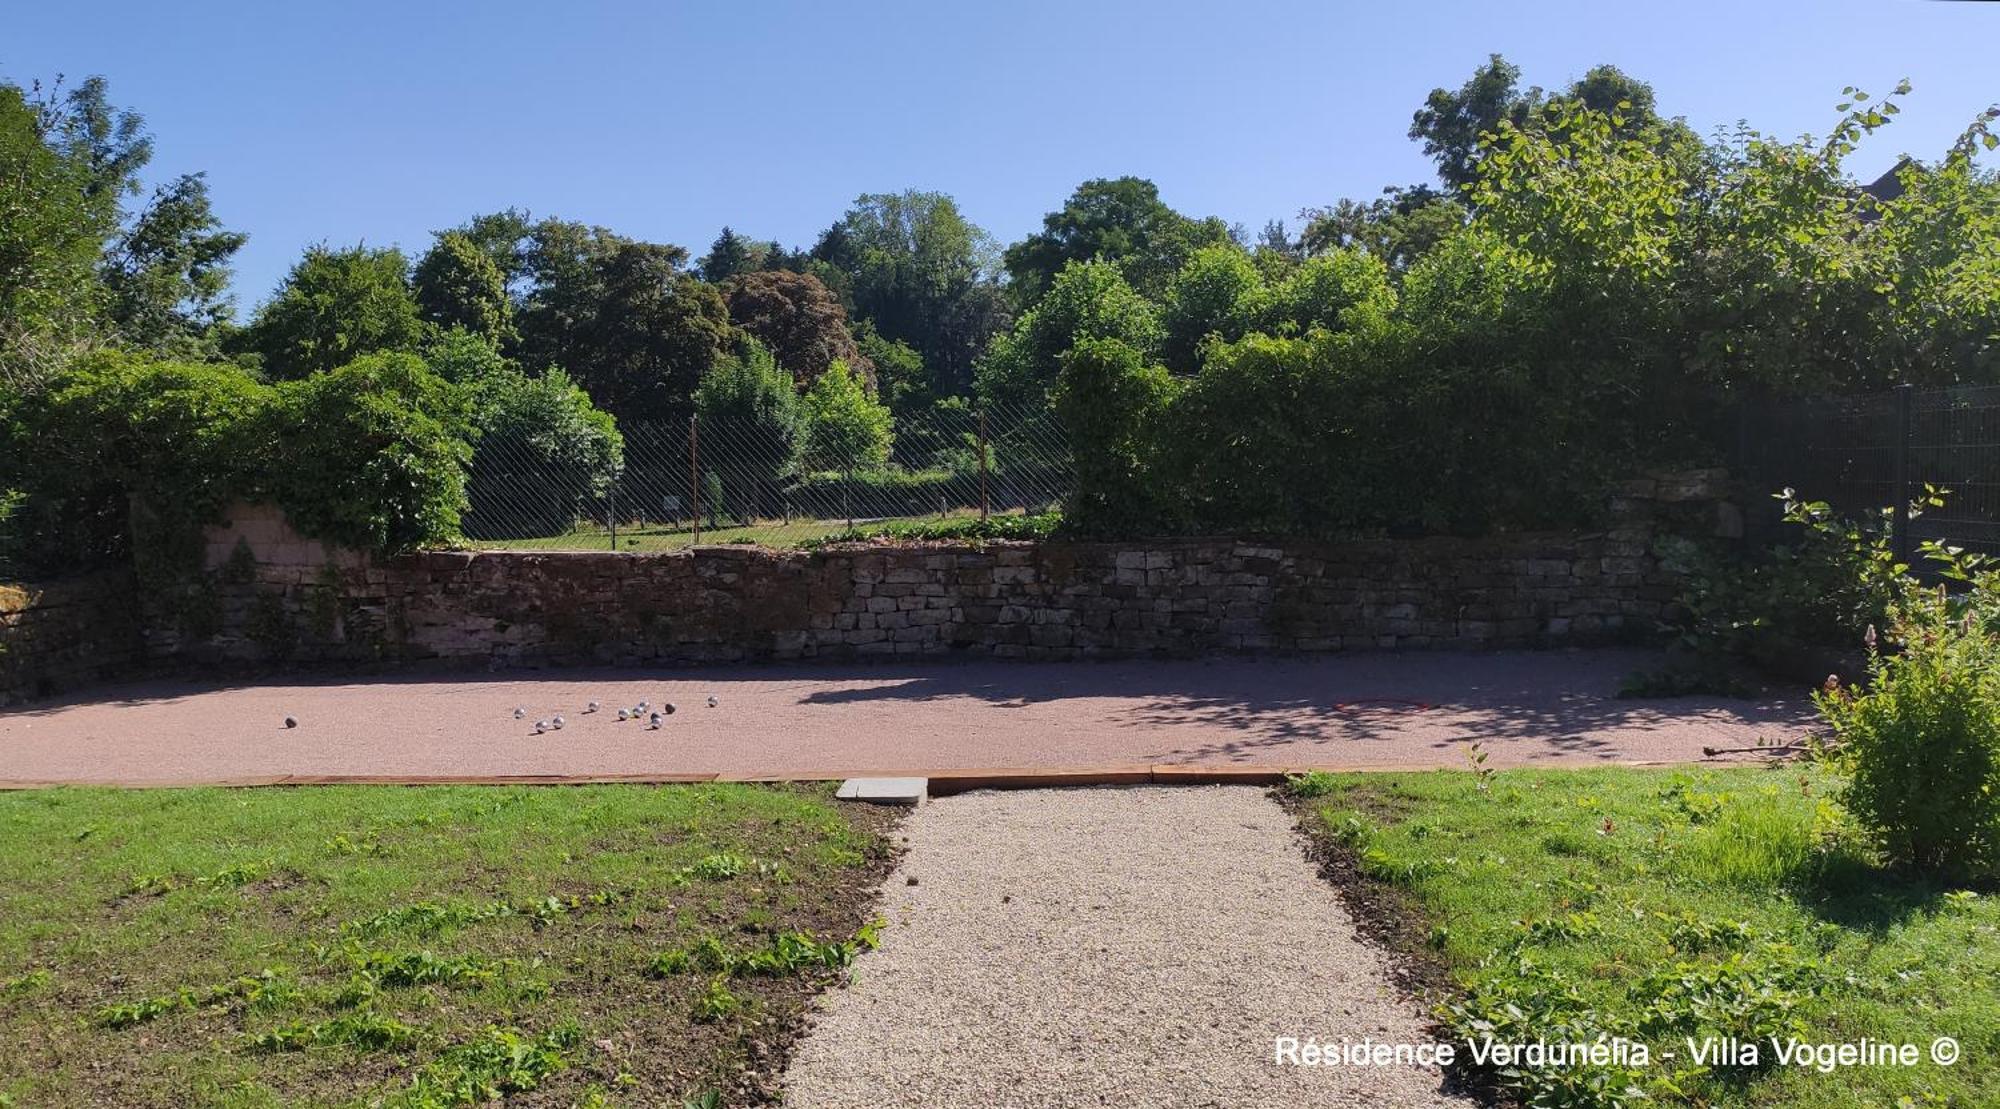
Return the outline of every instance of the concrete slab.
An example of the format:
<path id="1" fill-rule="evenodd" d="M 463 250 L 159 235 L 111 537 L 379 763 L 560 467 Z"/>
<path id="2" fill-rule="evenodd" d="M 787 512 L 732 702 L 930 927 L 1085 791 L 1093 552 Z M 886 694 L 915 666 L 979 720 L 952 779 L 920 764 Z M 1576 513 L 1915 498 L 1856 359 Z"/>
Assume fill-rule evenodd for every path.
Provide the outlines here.
<path id="1" fill-rule="evenodd" d="M 928 789 L 927 779 L 919 777 L 897 777 L 893 778 L 857 778 L 844 781 L 835 795 L 840 799 L 861 801 L 880 804 L 917 805 L 926 800 Z"/>

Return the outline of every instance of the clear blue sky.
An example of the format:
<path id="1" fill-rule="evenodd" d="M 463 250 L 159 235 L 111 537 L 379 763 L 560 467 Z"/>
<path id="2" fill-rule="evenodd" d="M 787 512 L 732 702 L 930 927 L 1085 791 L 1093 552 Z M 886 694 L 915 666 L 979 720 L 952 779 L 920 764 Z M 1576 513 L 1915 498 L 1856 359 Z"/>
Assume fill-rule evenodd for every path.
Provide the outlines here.
<path id="1" fill-rule="evenodd" d="M 1457 86 L 1492 51 L 1522 66 L 1524 83 L 1555 87 L 1606 61 L 1654 84 L 1661 109 L 1705 131 L 1743 119 L 1774 134 L 1825 133 L 1845 84 L 1883 93 L 1905 76 L 1916 84 L 1904 114 L 1851 164 L 1864 177 L 1890 166 L 1899 151 L 1932 156 L 1999 93 L 2000 4 L 1875 0 L 1737 0 L 1724 4 L 1215 2 L 1174 0 L 846 3 L 717 0 L 711 3 L 394 2 L 189 4 L 107 0 L 82 17 L 58 4 L 17 5 L 0 40 L 0 77 L 107 76 L 115 101 L 142 111 L 157 139 L 152 179 L 206 169 L 221 218 L 251 236 L 236 269 L 240 309 L 261 301 L 310 242 L 393 244 L 421 252 L 430 232 L 510 204 L 689 247 L 698 256 L 725 222 L 750 235 L 805 246 L 859 194 L 914 187 L 946 191 L 1003 243 L 1024 236 L 1084 178 L 1133 174 L 1153 178 L 1175 208 L 1258 227 L 1301 208 L 1430 178 L 1430 167 L 1406 136 L 1410 115 L 1434 85 Z"/>

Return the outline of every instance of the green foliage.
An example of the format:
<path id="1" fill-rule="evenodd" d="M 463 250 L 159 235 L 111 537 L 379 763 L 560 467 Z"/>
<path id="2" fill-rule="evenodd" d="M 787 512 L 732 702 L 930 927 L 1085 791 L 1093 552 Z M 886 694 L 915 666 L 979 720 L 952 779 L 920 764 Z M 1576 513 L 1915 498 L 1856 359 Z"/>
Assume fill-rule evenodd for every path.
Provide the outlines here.
<path id="1" fill-rule="evenodd" d="M 0 466 L 0 483 L 21 489 L 17 523 L 25 561 L 40 568 L 78 569 L 143 557 L 142 571 L 183 572 L 199 564 L 199 527 L 214 520 L 221 507 L 252 484 L 268 452 L 261 422 L 271 402 L 270 391 L 233 366 L 154 362 L 140 357 L 105 354 L 86 359 L 18 406 L 10 438 L 17 447 Z"/>
<path id="2" fill-rule="evenodd" d="M 1684 576 L 1674 628 L 1697 673 L 1717 674 L 1729 664 L 1748 661 L 1780 675 L 1814 681 L 1843 656 L 1860 649 L 1866 629 L 1883 625 L 1900 578 L 1910 568 L 1896 564 L 1890 545 L 1887 510 L 1871 521 L 1844 521 L 1824 502 L 1804 501 L 1789 489 L 1776 495 L 1784 503 L 1784 520 L 1798 528 L 1792 541 L 1780 543 L 1748 560 L 1723 556 L 1687 539 L 1662 539 L 1659 554 Z M 1930 491 L 1916 508 L 1943 503 L 1940 495 Z"/>
<path id="3" fill-rule="evenodd" d="M 1015 404 L 1041 404 L 1059 376 L 1062 356 L 1085 339 L 1119 339 L 1145 356 L 1152 356 L 1161 341 L 1158 314 L 1153 305 L 1135 292 L 1117 267 L 1105 261 L 1073 263 L 1056 277 L 1047 295 L 1018 320 L 1012 332 L 997 337 L 977 370 L 980 394 L 989 400 Z"/>
<path id="4" fill-rule="evenodd" d="M 881 540 L 925 542 L 1004 540 L 1023 541 L 1047 539 L 1063 528 L 1063 517 L 1055 512 L 1036 515 L 993 515 L 983 519 L 976 516 L 963 516 L 932 520 L 895 521 L 876 525 L 862 526 L 814 539 L 804 540 L 796 545 L 802 549 L 816 549 L 830 544 Z"/>
<path id="5" fill-rule="evenodd" d="M 565 529 L 584 511 L 587 500 L 604 495 L 624 466 L 624 442 L 611 415 L 596 409 L 587 393 L 562 370 L 554 367 L 534 377 L 503 363 L 479 369 L 469 380 L 477 465 L 471 469 L 466 489 L 467 502 L 481 530 L 477 538 L 542 535 Z"/>
<path id="6" fill-rule="evenodd" d="M 814 382 L 801 401 L 803 423 L 801 464 L 805 469 L 845 472 L 872 469 L 887 463 L 893 440 L 893 421 L 889 410 L 869 395 L 858 378 L 842 363 L 836 362 Z"/>
<path id="7" fill-rule="evenodd" d="M 506 277 L 496 262 L 463 233 L 447 232 L 441 235 L 418 262 L 413 275 L 413 295 L 423 318 L 440 329 L 461 329 L 495 344 L 513 340 L 513 306 L 506 287 Z"/>
<path id="8" fill-rule="evenodd" d="M 529 366 L 564 366 L 591 395 L 595 404 L 623 420 L 682 420 L 691 412 L 693 394 L 700 380 L 735 346 L 738 335 L 719 290 L 680 271 L 687 252 L 677 246 L 634 241 L 601 228 L 552 219 L 516 227 L 525 236 L 516 245 L 528 286 L 516 323 L 521 334 L 520 357 Z"/>
<path id="9" fill-rule="evenodd" d="M 993 280 L 998 250 L 988 234 L 965 218 L 949 195 L 910 190 L 901 193 L 862 195 L 811 251 L 814 264 L 826 267 L 824 275 L 846 289 L 856 320 L 867 322 L 886 339 L 907 344 L 915 350 L 941 393 L 963 392 L 971 382 L 974 363 L 992 335 L 1007 324 L 1002 294 Z"/>
<path id="10" fill-rule="evenodd" d="M 1045 215 L 1043 230 L 1008 248 L 1004 260 L 1018 303 L 1024 308 L 1039 302 L 1072 265 L 1102 261 L 1116 267 L 1132 287 L 1148 297 L 1160 297 L 1175 274 L 1201 248 L 1229 243 L 1228 227 L 1216 217 L 1198 220 L 1180 214 L 1160 200 L 1157 185 L 1145 179 L 1127 176 L 1115 179 L 1093 179 L 1080 184 L 1061 210 Z"/>
<path id="11" fill-rule="evenodd" d="M 76 357 L 101 345 L 110 296 L 99 278 L 103 252 L 120 230 L 122 198 L 136 189 L 136 175 L 151 157 L 151 145 L 138 115 L 111 107 L 102 78 L 92 78 L 69 90 L 0 83 L 0 196 L 7 198 L 0 206 L 0 384 L 8 392 L 32 392 Z"/>
<path id="12" fill-rule="evenodd" d="M 409 264 L 401 252 L 393 248 L 373 250 L 363 246 L 335 250 L 322 245 L 310 248 L 269 301 L 262 305 L 240 340 L 246 350 L 260 357 L 263 370 L 269 378 L 287 380 L 330 371 L 374 352 L 414 350 L 424 337 L 424 327 L 408 284 Z"/>
<path id="13" fill-rule="evenodd" d="M 1160 355 L 1167 365 L 1191 371 L 1198 366 L 1199 348 L 1211 336 L 1233 343 L 1259 324 L 1266 313 L 1269 299 L 1263 276 L 1248 254 L 1231 244 L 1206 247 L 1196 252 L 1167 285 L 1159 316 L 1161 332 Z"/>
<path id="14" fill-rule="evenodd" d="M 382 354 L 360 359 L 336 370 L 280 385 L 269 416 L 273 457 L 267 472 L 270 491 L 303 532 L 363 550 L 394 552 L 455 541 L 466 502 L 467 408 L 464 391 L 434 374 L 413 354 Z"/>
<path id="15" fill-rule="evenodd" d="M 1077 489 L 1066 510 L 1075 528 L 1085 533 L 1138 534 L 1172 516 L 1166 505 L 1152 500 L 1158 484 L 1152 454 L 1159 449 L 1158 426 L 1174 396 L 1175 384 L 1164 368 L 1146 365 L 1140 353 L 1117 339 L 1086 339 L 1065 355 L 1053 405 L 1074 446 Z"/>
<path id="16" fill-rule="evenodd" d="M 204 174 L 186 174 L 156 189 L 151 200 L 111 246 L 101 270 L 109 298 L 108 316 L 125 343 L 171 357 L 214 357 L 216 332 L 230 319 L 233 305 L 228 293 L 229 262 L 248 239 L 244 234 L 226 231 L 212 210 Z"/>
<path id="17" fill-rule="evenodd" d="M 443 1107 L 481 1104 L 516 1093 L 531 1091 L 572 1063 L 567 1054 L 583 1041 L 582 1031 L 575 1023 L 566 1023 L 537 1036 L 516 1028 L 490 1027 L 482 1036 L 455 1046 L 425 1068 L 411 1082 L 407 1090 L 389 1102 L 401 1109 L 439 1109 Z"/>
<path id="18" fill-rule="evenodd" d="M 795 389 L 793 374 L 778 365 L 769 351 L 753 339 L 739 353 L 723 360 L 703 379 L 694 397 L 700 432 L 707 442 L 721 444 L 723 449 L 708 452 L 713 477 L 722 492 L 734 499 L 740 511 L 751 516 L 775 516 L 782 500 L 783 482 L 798 465 L 804 432 L 804 407 Z M 721 515 L 721 500 L 707 492 L 703 499 L 712 517 Z"/>
<path id="19" fill-rule="evenodd" d="M 1891 605 L 1885 642 L 1871 642 L 1867 684 L 1852 688 L 1831 677 L 1814 699 L 1839 740 L 1838 760 L 1851 776 L 1844 802 L 1892 860 L 1944 876 L 1990 878 L 2000 873 L 2000 574 L 1972 557 L 1935 550 L 1967 588 L 1958 595 L 1909 583 L 1900 588 Z"/>

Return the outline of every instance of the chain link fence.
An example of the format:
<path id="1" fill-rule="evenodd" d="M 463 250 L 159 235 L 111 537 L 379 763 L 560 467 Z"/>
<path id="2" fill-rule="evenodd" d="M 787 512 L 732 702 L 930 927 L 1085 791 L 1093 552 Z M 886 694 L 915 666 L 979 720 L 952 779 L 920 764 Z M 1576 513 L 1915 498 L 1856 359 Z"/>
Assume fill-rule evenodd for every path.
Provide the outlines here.
<path id="1" fill-rule="evenodd" d="M 1908 387 L 1872 396 L 1811 399 L 1756 409 L 1745 415 L 1741 471 L 1758 488 L 1774 491 L 1790 486 L 1809 499 L 1826 501 L 1844 515 L 1859 518 L 1907 503 L 1923 494 L 1926 484 L 1946 491 L 1944 507 L 1924 511 L 1901 531 L 1910 550 L 1932 538 L 1976 552 L 2000 555 L 2000 385 L 1924 389 Z M 1753 540 L 1777 540 L 1783 527 L 1774 502 L 1758 506 L 1751 521 Z"/>
<path id="2" fill-rule="evenodd" d="M 1072 484 L 1070 453 L 1059 427 L 1046 408 L 949 402 L 894 421 L 886 457 L 804 455 L 804 434 L 746 423 L 685 422 L 621 425 L 623 453 L 609 458 L 530 438 L 487 439 L 476 445 L 469 483 L 470 508 L 462 523 L 466 541 L 475 548 L 646 551 L 700 544 L 747 543 L 779 547 L 856 532 L 896 531 L 902 525 L 955 518 L 1046 513 L 1060 507 Z"/>

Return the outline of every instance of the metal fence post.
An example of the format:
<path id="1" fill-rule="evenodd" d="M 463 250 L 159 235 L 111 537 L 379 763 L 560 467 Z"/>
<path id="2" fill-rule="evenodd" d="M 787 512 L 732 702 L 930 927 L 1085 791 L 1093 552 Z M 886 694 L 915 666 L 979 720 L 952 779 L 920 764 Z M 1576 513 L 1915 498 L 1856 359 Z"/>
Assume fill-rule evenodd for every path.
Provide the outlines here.
<path id="1" fill-rule="evenodd" d="M 980 485 L 980 517 L 982 522 L 988 519 L 990 508 L 988 485 L 988 429 L 986 408 L 982 407 L 979 413 L 978 436 L 978 446 Z"/>
<path id="2" fill-rule="evenodd" d="M 609 485 L 608 494 L 608 510 L 607 514 L 610 548 L 614 553 L 617 549 L 617 534 L 616 530 L 617 516 L 616 498 L 618 478 L 614 477 Z"/>
<path id="3" fill-rule="evenodd" d="M 1911 564 L 1912 546 L 1910 507 L 1912 497 L 1911 480 L 1911 461 L 1914 387 L 1908 383 L 1896 387 L 1895 413 L 1897 424 L 1893 479 L 1895 500 L 1892 506 L 1893 548 L 1896 562 L 1906 565 Z"/>
<path id="4" fill-rule="evenodd" d="M 692 531 L 691 546 L 698 545 L 700 536 L 700 480 L 699 461 L 698 416 L 689 416 L 690 463 L 690 499 L 692 522 Z"/>

